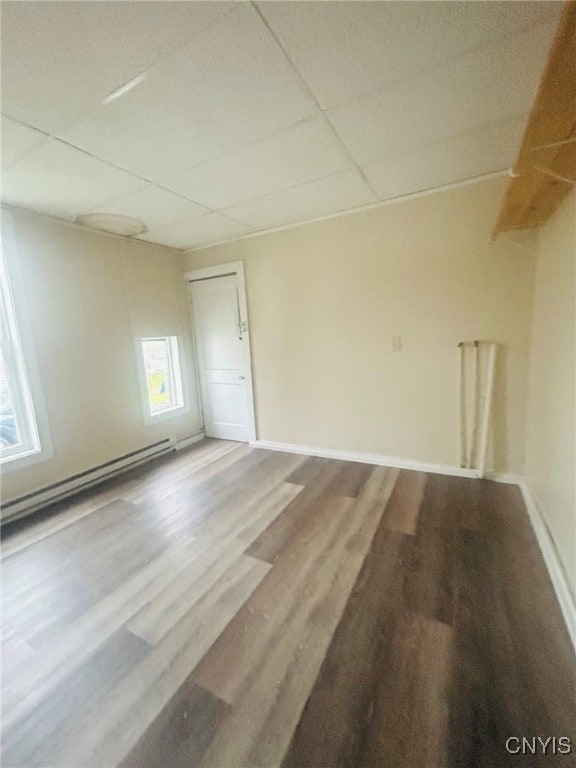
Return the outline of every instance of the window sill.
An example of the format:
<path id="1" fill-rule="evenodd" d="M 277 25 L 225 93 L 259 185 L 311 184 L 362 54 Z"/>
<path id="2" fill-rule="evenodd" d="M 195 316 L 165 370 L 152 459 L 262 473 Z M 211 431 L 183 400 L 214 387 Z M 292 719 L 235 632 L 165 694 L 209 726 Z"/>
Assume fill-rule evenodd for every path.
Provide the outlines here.
<path id="1" fill-rule="evenodd" d="M 26 450 L 16 454 L 0 457 L 0 464 L 3 473 L 21 469 L 35 463 L 48 458 L 42 448 L 39 447 Z"/>
<path id="2" fill-rule="evenodd" d="M 160 410 L 154 413 L 148 413 L 146 421 L 151 424 L 177 417 L 186 414 L 189 409 L 182 404 L 168 408 Z"/>

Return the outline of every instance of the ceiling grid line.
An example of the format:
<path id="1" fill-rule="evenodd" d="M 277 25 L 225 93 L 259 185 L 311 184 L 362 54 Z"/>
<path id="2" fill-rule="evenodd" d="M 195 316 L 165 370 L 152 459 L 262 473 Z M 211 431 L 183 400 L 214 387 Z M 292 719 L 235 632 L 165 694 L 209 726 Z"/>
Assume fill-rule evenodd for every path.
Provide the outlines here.
<path id="1" fill-rule="evenodd" d="M 429 3 L 421 2 L 260 3 L 252 2 L 210 3 L 14 3 L 6 4 L 2 30 L 2 199 L 7 204 L 69 221 L 87 213 L 129 216 L 144 221 L 148 229 L 139 239 L 182 250 L 201 247 L 362 210 L 435 190 L 495 177 L 511 168 L 562 6 L 556 2 Z"/>
<path id="2" fill-rule="evenodd" d="M 429 188 L 387 199 L 374 201 L 366 204 L 324 214 L 308 220 L 284 224 L 263 229 L 257 229 L 230 239 L 224 239 L 205 245 L 193 246 L 183 250 L 190 251 L 202 250 L 207 247 L 214 247 L 242 240 L 300 227 L 351 214 L 377 209 L 391 205 L 399 204 L 403 202 L 429 196 L 434 193 L 444 192 L 482 182 L 502 178 L 508 175 L 508 171 L 500 170 L 483 174 L 476 177 Z"/>
<path id="3" fill-rule="evenodd" d="M 96 160 L 131 176 L 145 183 L 164 189 L 178 196 L 188 200 L 203 208 L 209 212 L 211 209 L 200 203 L 163 187 L 155 181 L 138 174 L 101 157 L 68 141 L 57 136 L 52 136 L 53 140 L 59 143 Z M 121 198 L 107 199 L 103 204 L 105 205 Z"/>
<path id="4" fill-rule="evenodd" d="M 454 55 L 438 61 L 432 65 L 408 72 L 396 79 L 391 80 L 384 86 L 375 86 L 330 105 L 324 111 L 328 111 L 346 106 L 360 99 L 373 97 L 391 88 L 401 85 L 426 74 L 430 74 L 443 69 L 447 65 L 458 61 L 474 54 L 479 53 L 489 48 L 499 46 L 502 41 L 496 40 L 487 40 Z M 510 40 L 524 35 L 528 32 L 542 27 L 546 23 L 541 19 L 517 29 L 514 34 L 505 37 Z M 352 0 L 352 2 L 385 2 L 388 0 Z M 526 0 L 530 2 L 545 2 L 548 0 Z M 420 0 L 399 0 L 409 2 L 417 2 Z M 447 0 L 452 3 L 460 0 Z M 490 2 L 498 2 L 498 0 L 490 0 Z M 433 0 L 438 3 L 443 0 Z M 470 3 L 475 0 L 465 0 Z M 519 0 L 504 0 L 507 2 Z M 319 0 L 325 2 L 330 0 Z M 345 2 L 347 0 L 336 0 Z M 393 2 L 398 0 L 390 0 Z"/>
<path id="5" fill-rule="evenodd" d="M 259 7 L 255 0 L 251 0 L 251 3 L 263 24 L 270 34 L 285 57 L 291 68 L 298 83 L 308 98 L 312 101 L 316 108 L 319 116 L 340 145 L 343 151 L 354 166 L 373 195 L 376 202 L 379 198 L 375 190 L 362 169 L 343 140 L 334 127 L 328 117 L 324 112 L 306 81 L 299 71 L 280 39 L 271 27 Z"/>
<path id="6" fill-rule="evenodd" d="M 2 112 L 2 116 L 8 118 L 14 122 L 31 129 L 43 135 L 45 140 L 52 140 L 70 148 L 97 161 L 131 176 L 141 181 L 145 184 L 153 185 L 176 196 L 194 203 L 209 212 L 214 210 L 190 198 L 163 186 L 157 182 L 133 172 L 119 165 L 107 160 L 60 137 L 56 134 L 49 133 Z M 19 162 L 30 154 L 39 149 L 40 144 L 33 146 L 27 150 L 14 161 L 3 168 L 3 171 L 9 170 L 14 164 Z M 115 202 L 124 196 L 106 199 L 104 205 Z M 80 210 L 79 213 L 84 213 L 89 211 Z"/>
<path id="7" fill-rule="evenodd" d="M 300 182 L 294 184 L 276 191 L 267 193 L 256 197 L 247 199 L 242 201 L 242 204 L 247 203 L 251 203 L 258 200 L 264 200 L 278 194 L 278 192 L 286 192 L 297 189 L 300 187 L 305 186 Z M 228 214 L 227 210 L 234 206 L 223 206 L 223 207 L 211 209 L 210 212 L 224 216 L 234 222 L 249 226 L 247 223 Z M 337 171 L 315 178 L 314 181 L 324 181 L 337 176 L 340 175 L 341 171 Z M 184 219 L 172 223 L 181 223 Z M 168 188 L 166 191 L 170 191 Z"/>

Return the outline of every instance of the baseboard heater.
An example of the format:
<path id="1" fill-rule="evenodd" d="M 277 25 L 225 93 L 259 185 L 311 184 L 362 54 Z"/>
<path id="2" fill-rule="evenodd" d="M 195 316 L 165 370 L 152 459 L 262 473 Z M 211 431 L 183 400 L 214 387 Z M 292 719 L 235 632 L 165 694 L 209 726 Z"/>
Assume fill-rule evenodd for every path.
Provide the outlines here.
<path id="1" fill-rule="evenodd" d="M 96 484 L 114 475 L 128 470 L 140 464 L 177 449 L 175 438 L 169 437 L 157 442 L 119 457 L 17 498 L 2 505 L 1 520 L 3 524 L 25 516 L 88 487 Z"/>

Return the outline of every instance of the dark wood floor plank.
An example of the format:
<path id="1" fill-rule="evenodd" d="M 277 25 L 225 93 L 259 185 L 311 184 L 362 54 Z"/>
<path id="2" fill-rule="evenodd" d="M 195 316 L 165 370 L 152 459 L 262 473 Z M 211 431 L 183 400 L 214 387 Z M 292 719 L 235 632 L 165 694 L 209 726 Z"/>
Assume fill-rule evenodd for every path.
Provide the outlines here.
<path id="1" fill-rule="evenodd" d="M 319 576 L 318 565 L 330 558 L 330 547 L 336 543 L 343 524 L 353 505 L 353 500 L 346 497 L 331 497 L 321 496 L 306 502 L 307 515 L 298 528 L 291 547 L 284 550 L 265 580 L 242 608 L 195 670 L 194 677 L 197 683 L 218 697 L 232 704 L 238 700 L 245 682 L 258 660 L 264 656 L 271 635 L 294 617 L 289 614 L 294 605 L 300 604 L 305 607 L 307 595 L 325 592 L 326 586 Z"/>
<path id="2" fill-rule="evenodd" d="M 370 476 L 373 468 L 371 465 L 354 462 L 349 462 L 319 457 L 309 457 L 293 473 L 286 478 L 286 482 L 291 482 L 305 487 L 309 493 L 317 495 L 357 497 Z"/>
<path id="3" fill-rule="evenodd" d="M 482 482 L 472 478 L 455 477 L 450 488 L 450 493 L 453 500 L 454 506 L 458 508 L 460 513 L 460 527 L 464 529 L 475 530 L 480 530 L 486 517 L 482 503 L 482 496 L 481 492 Z"/>
<path id="4" fill-rule="evenodd" d="M 455 620 L 455 649 L 452 691 L 450 751 L 453 765 L 507 766 L 517 766 L 519 758 L 506 752 L 505 743 L 510 736 L 569 736 L 576 745 L 576 676 L 573 651 L 542 559 L 525 513 L 518 487 L 485 482 L 481 489 L 481 504 L 485 517 L 482 531 L 463 530 L 461 578 Z M 522 757 L 522 765 L 542 768 L 561 760 L 541 753 Z M 566 765 L 575 763 L 575 756 L 562 759 Z"/>
<path id="5" fill-rule="evenodd" d="M 177 455 L 165 456 L 3 530 L 3 664 L 2 717 L 4 765 L 99 768 L 115 766 L 233 768 L 261 766 L 291 768 L 415 768 L 501 768 L 570 765 L 574 757 L 524 756 L 514 759 L 503 751 L 506 736 L 573 736 L 576 705 L 576 658 L 518 488 L 485 481 L 434 475 L 256 449 L 247 445 L 209 440 Z"/>
<path id="6" fill-rule="evenodd" d="M 120 768 L 194 768 L 200 764 L 203 756 L 214 737 L 229 706 L 198 686 L 188 678 L 177 691 L 148 730 L 144 734 L 128 755 L 120 762 Z"/>
<path id="7" fill-rule="evenodd" d="M 277 693 L 258 732 L 254 735 L 251 748 L 247 753 L 243 765 L 279 765 L 289 746 L 290 738 L 296 727 L 325 657 L 354 585 L 353 576 L 359 574 L 374 534 L 374 524 L 382 520 L 382 511 L 386 503 L 386 498 L 376 500 L 369 497 L 362 501 L 358 500 L 351 511 L 353 515 L 360 515 L 363 506 L 376 516 L 371 521 L 369 516 L 346 547 L 338 569 L 323 600 L 311 614 L 300 636 L 300 642 L 284 675 L 278 685 Z M 386 496 L 389 496 L 395 477 L 389 475 L 390 484 Z M 258 686 L 252 686 L 252 695 L 258 691 Z M 289 652 L 280 650 L 284 656 L 289 656 Z"/>
<path id="8" fill-rule="evenodd" d="M 338 515 L 335 506 L 338 497 L 317 497 L 316 503 L 322 504 L 322 515 L 310 516 L 312 527 L 278 559 L 270 573 L 198 667 L 194 677 L 199 683 L 232 704 L 233 708 L 204 759 L 203 766 L 219 765 L 224 766 L 277 765 L 281 761 L 322 662 L 326 651 L 374 535 L 397 474 L 389 469 L 389 488 L 384 498 L 359 500 L 341 497 Z"/>
<path id="9" fill-rule="evenodd" d="M 406 768 L 448 768 L 447 741 L 449 724 L 448 707 L 448 692 L 450 679 L 452 644 L 452 629 L 446 625 L 415 614 L 405 613 L 395 627 L 393 642 L 379 682 L 367 737 L 358 756 L 358 764 L 370 768 Z"/>
<path id="10" fill-rule="evenodd" d="M 385 511 L 385 524 L 389 529 L 412 535 L 415 534 L 427 478 L 426 473 L 406 470 L 401 470 L 393 492 Z"/>
<path id="11" fill-rule="evenodd" d="M 300 493 L 291 503 L 287 505 L 282 514 L 276 518 L 248 548 L 246 554 L 264 561 L 274 564 L 279 555 L 284 551 L 298 534 L 304 516 L 308 516 L 313 513 L 313 507 L 307 495 Z"/>
<path id="12" fill-rule="evenodd" d="M 283 763 L 283 768 L 350 767 L 357 765 L 358 753 L 369 729 L 378 682 L 385 666 L 395 626 L 402 614 L 402 587 L 411 541 L 402 534 L 386 529 L 383 518 L 350 596 L 294 735 Z"/>
<path id="13" fill-rule="evenodd" d="M 314 506 L 314 499 L 323 495 L 318 491 L 336 487 L 331 480 L 327 487 L 321 477 L 319 489 L 311 479 L 296 498 L 253 543 L 247 551 L 248 554 L 268 562 L 274 563 L 282 551 L 291 546 L 292 539 L 298 534 L 298 530 L 302 523 L 302 516 L 309 516 Z M 358 499 L 372 499 L 385 501 L 390 496 L 390 470 L 385 467 L 370 467 L 370 472 L 355 476 L 355 484 L 361 476 L 364 483 L 360 486 L 356 485 L 354 490 Z M 294 472 L 289 481 L 293 482 L 295 474 Z M 343 484 L 339 480 L 339 487 L 343 488 Z"/>
<path id="14" fill-rule="evenodd" d="M 404 587 L 404 598 L 406 606 L 412 611 L 430 619 L 451 624 L 453 619 L 457 588 L 460 540 L 459 536 L 460 516 L 460 508 L 454 504 L 450 494 L 451 478 L 443 475 L 429 475 L 420 508 L 414 540 L 413 552 Z"/>

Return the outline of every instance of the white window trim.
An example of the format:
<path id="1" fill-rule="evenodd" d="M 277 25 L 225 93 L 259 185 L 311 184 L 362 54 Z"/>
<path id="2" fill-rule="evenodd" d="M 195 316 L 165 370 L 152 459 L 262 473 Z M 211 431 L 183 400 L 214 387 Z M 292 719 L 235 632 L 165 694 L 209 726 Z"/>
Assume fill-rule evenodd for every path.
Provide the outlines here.
<path id="1" fill-rule="evenodd" d="M 28 291 L 23 269 L 23 258 L 19 255 L 20 247 L 16 235 L 16 224 L 14 215 L 5 206 L 0 207 L 4 267 L 9 278 L 10 295 L 16 297 L 13 307 L 20 341 L 20 347 L 24 363 L 35 412 L 37 430 L 40 438 L 41 450 L 25 455 L 21 455 L 16 459 L 0 463 L 2 474 L 17 472 L 35 464 L 51 459 L 54 454 L 47 406 L 44 396 L 39 364 L 37 358 L 33 328 L 28 307 Z"/>
<path id="2" fill-rule="evenodd" d="M 20 431 L 21 441 L 17 445 L 3 449 L 0 455 L 0 464 L 5 465 L 42 452 L 33 401 L 25 364 L 19 330 L 4 256 L 0 254 L 1 329 L 2 339 L 2 351 L 8 379 L 11 387 L 10 391 L 16 422 Z"/>
<path id="3" fill-rule="evenodd" d="M 172 417 L 179 416 L 187 411 L 184 393 L 182 365 L 180 359 L 179 345 L 180 337 L 176 335 L 158 335 L 154 336 L 147 336 L 139 338 L 139 351 L 141 388 L 143 395 L 145 415 L 147 423 L 156 423 Z M 143 341 L 157 341 L 165 339 L 168 343 L 170 369 L 169 367 L 171 381 L 176 397 L 177 403 L 152 411 L 149 400 L 146 372 L 143 349 Z"/>

